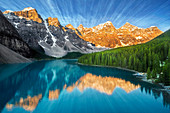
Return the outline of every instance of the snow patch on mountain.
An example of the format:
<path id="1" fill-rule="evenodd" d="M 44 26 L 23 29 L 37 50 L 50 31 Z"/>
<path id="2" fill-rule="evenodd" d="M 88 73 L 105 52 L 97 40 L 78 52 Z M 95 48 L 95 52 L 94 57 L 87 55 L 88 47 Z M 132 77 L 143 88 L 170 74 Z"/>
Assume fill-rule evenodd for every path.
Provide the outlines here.
<path id="1" fill-rule="evenodd" d="M 125 44 L 121 41 L 123 40 L 120 40 L 121 45 L 124 46 L 128 46 L 130 44 Z"/>
<path id="2" fill-rule="evenodd" d="M 7 10 L 5 11 L 10 13 L 15 11 L 10 10 Z"/>
<path id="3" fill-rule="evenodd" d="M 50 26 L 46 19 L 41 24 L 34 21 L 26 18 L 22 16 L 18 16 L 13 14 L 14 13 L 7 13 L 9 14 L 5 14 L 5 15 L 8 19 L 17 29 L 19 33 L 25 42 L 31 47 L 39 51 L 43 49 L 46 55 L 59 58 L 65 56 L 67 53 L 72 52 L 89 53 L 102 51 L 107 49 L 109 48 L 97 48 L 93 45 L 91 43 L 87 42 L 82 39 L 74 32 L 73 31 L 75 30 L 69 29 L 63 30 L 62 28 L 53 26 Z"/>
<path id="4" fill-rule="evenodd" d="M 64 35 L 64 39 L 67 41 L 69 41 L 67 34 L 65 37 Z"/>
<path id="5" fill-rule="evenodd" d="M 107 23 L 100 24 L 97 26 L 95 27 L 99 30 L 100 30 L 104 28 L 105 27 L 107 26 L 105 25 L 111 25 L 113 23 L 110 21 L 105 22 Z M 93 27 L 93 31 L 94 33 L 94 29 Z"/>
<path id="6" fill-rule="evenodd" d="M 15 28 L 18 28 L 19 23 L 15 23 L 14 21 Z"/>
<path id="7" fill-rule="evenodd" d="M 140 36 L 134 38 L 138 39 L 142 39 L 142 37 Z"/>
<path id="8" fill-rule="evenodd" d="M 105 46 L 97 45 L 99 46 L 95 46 L 98 48 L 105 48 Z"/>
<path id="9" fill-rule="evenodd" d="M 31 7 L 27 7 L 29 8 L 25 8 L 21 11 L 29 11 L 35 9 Z"/>
<path id="10" fill-rule="evenodd" d="M 33 26 L 30 24 L 26 24 L 26 26 Z"/>
<path id="11" fill-rule="evenodd" d="M 57 40 L 52 34 L 49 29 L 47 23 L 45 19 L 44 22 L 44 23 L 48 33 L 51 35 L 53 42 L 53 46 L 57 45 L 55 44 Z"/>
<path id="12" fill-rule="evenodd" d="M 46 20 L 44 20 L 44 24 L 46 28 L 47 32 L 52 38 L 51 38 L 53 42 L 52 46 L 51 46 L 47 43 L 47 39 L 48 35 L 47 34 L 45 38 L 44 39 L 46 40 L 40 40 L 38 43 L 44 50 L 46 52 L 44 53 L 50 56 L 57 57 L 59 57 L 57 58 L 65 56 L 67 53 L 63 48 L 59 47 L 56 43 L 57 40 L 56 37 L 53 36 L 48 27 Z"/>

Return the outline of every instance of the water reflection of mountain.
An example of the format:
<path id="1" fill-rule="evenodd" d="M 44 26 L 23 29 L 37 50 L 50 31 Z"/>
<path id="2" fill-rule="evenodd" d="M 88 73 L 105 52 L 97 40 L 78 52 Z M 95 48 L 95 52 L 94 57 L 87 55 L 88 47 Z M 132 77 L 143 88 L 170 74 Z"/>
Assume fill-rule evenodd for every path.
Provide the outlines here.
<path id="1" fill-rule="evenodd" d="M 57 60 L 55 61 L 46 61 L 36 62 L 29 65 L 27 67 L 20 71 L 15 73 L 7 79 L 6 79 L 1 82 L 0 83 L 0 88 L 3 93 L 0 94 L 1 104 L 1 110 L 3 109 L 6 104 L 6 103 L 10 102 L 11 103 L 19 102 L 20 100 L 20 98 L 27 98 L 27 96 L 33 97 L 37 95 L 42 94 L 42 97 L 48 97 L 48 91 L 57 89 L 62 90 L 64 85 L 66 84 L 70 85 L 72 84 L 83 75 L 84 75 L 85 72 L 81 71 L 79 67 L 73 63 L 76 61 L 67 61 Z"/>
<path id="2" fill-rule="evenodd" d="M 22 107 L 26 110 L 29 111 L 33 111 L 37 106 L 39 102 L 42 97 L 42 94 L 40 94 L 38 95 L 33 97 L 29 96 L 26 96 L 28 97 L 24 99 L 21 97 L 19 101 L 20 102 L 15 102 L 15 104 L 8 104 L 7 102 L 6 107 L 8 109 L 12 109 L 13 107 L 17 107 L 18 106 Z"/>
<path id="3" fill-rule="evenodd" d="M 17 71 L 13 71 L 10 73 L 9 77 L 3 80 L 1 80 L 0 85 L 0 91 L 1 89 L 0 98 L 0 103 L 1 101 L 0 108 L 0 112 L 3 109 L 7 102 L 8 102 L 13 98 L 17 98 L 17 96 L 14 96 L 17 94 L 17 90 L 21 88 L 19 87 L 26 87 L 22 89 L 29 90 L 27 89 L 31 86 L 31 82 L 26 83 L 27 79 L 28 81 L 30 76 L 31 75 L 35 76 L 31 79 L 35 80 L 33 79 L 37 80 L 36 77 L 38 77 L 33 75 L 37 75 L 39 71 L 43 69 L 43 62 L 38 62 L 40 63 L 35 63 L 31 64 L 26 67 L 25 66 L 26 65 L 20 64 L 19 66 L 22 67 L 24 66 L 25 68 L 21 69 L 23 70 L 18 70 L 18 73 Z M 8 74 L 8 71 L 12 71 L 10 70 L 7 70 L 7 72 Z M 30 71 L 30 70 L 34 70 L 35 71 Z M 24 96 L 24 97 L 25 98 L 27 95 Z M 18 98 L 20 98 L 19 95 Z M 16 65 L 17 66 L 18 68 L 18 65 Z M 37 67 L 36 69 L 34 68 Z M 24 86 L 22 85 L 25 84 Z M 9 69 L 11 69 L 10 67 Z M 13 72 L 13 74 L 11 73 Z"/>
<path id="4" fill-rule="evenodd" d="M 160 90 L 161 88 L 160 86 L 153 84 L 148 83 L 136 78 L 135 76 L 131 76 L 135 73 L 133 72 L 128 71 L 115 68 L 107 67 L 101 67 L 91 66 L 87 66 L 79 65 L 80 68 L 88 73 L 91 73 L 97 75 L 114 76 L 114 77 L 123 79 L 127 81 L 129 81 L 133 84 L 138 85 L 139 83 L 141 91 L 141 92 L 145 91 L 145 93 L 151 94 L 152 91 L 153 93 L 153 95 L 155 99 L 159 98 L 161 95 L 162 93 L 163 98 L 163 102 L 164 106 L 169 107 L 170 109 L 170 94 L 169 94 L 165 91 Z"/>
<path id="5" fill-rule="evenodd" d="M 111 95 L 116 87 L 119 87 L 123 89 L 128 93 L 140 87 L 140 85 L 136 85 L 132 84 L 128 81 L 123 80 L 119 78 L 109 77 L 105 76 L 105 77 L 94 75 L 90 74 L 92 73 L 88 73 L 83 76 L 77 81 L 76 82 L 76 83 L 71 86 L 67 87 L 67 91 L 72 92 L 75 87 L 77 87 L 82 93 L 86 88 L 90 88 L 95 89 L 100 92 L 103 93 L 107 93 L 105 94 Z"/>
<path id="6" fill-rule="evenodd" d="M 75 64 L 75 60 L 57 60 L 53 61 L 45 61 L 37 62 L 30 64 L 26 67 L 0 82 L 0 89 L 3 93 L 0 93 L 0 98 L 1 102 L 0 109 L 1 111 L 5 106 L 7 103 L 7 107 L 11 108 L 11 104 L 15 105 L 17 103 L 16 107 L 17 106 L 21 106 L 26 109 L 34 110 L 39 102 L 44 98 L 49 98 L 50 100 L 57 99 L 58 99 L 63 89 L 69 89 L 71 86 L 73 90 L 75 86 L 79 88 L 80 92 L 89 87 L 93 88 L 101 92 L 105 92 L 106 94 L 110 94 L 114 89 L 112 85 L 110 88 L 110 84 L 104 84 L 109 82 L 104 82 L 105 80 L 109 81 L 111 78 L 111 81 L 116 80 L 118 80 L 125 83 L 128 81 L 130 82 L 126 84 L 128 84 L 132 86 L 132 88 L 130 88 L 126 91 L 126 88 L 123 88 L 126 92 L 130 92 L 134 89 L 139 87 L 138 84 L 140 85 L 141 89 L 141 91 L 145 91 L 147 93 L 153 92 L 155 98 L 157 98 L 161 96 L 161 92 L 163 95 L 164 103 L 164 105 L 169 105 L 170 96 L 166 94 L 166 93 L 159 90 L 156 90 L 160 87 L 153 85 L 151 85 L 142 81 L 135 79 L 131 72 L 119 70 L 117 69 L 103 68 L 95 67 L 79 66 Z M 30 100 L 33 103 L 31 107 L 28 104 Z M 97 85 L 97 81 L 103 81 L 103 83 L 98 83 Z M 41 94 L 41 98 L 35 99 L 35 97 L 40 97 Z M 86 75 L 88 74 L 87 73 L 93 73 L 91 74 Z M 96 87 L 100 85 L 100 88 Z M 89 84 L 84 84 L 87 82 Z M 94 85 L 92 84 L 96 84 L 96 86 Z M 97 76 L 100 75 L 102 76 Z M 89 79 L 92 78 L 94 79 Z"/>

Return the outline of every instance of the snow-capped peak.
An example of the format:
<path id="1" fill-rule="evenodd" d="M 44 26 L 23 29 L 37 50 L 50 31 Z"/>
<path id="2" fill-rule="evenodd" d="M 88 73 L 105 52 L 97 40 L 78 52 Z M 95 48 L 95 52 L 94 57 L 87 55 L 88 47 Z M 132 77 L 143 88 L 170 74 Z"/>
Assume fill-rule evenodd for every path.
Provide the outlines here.
<path id="1" fill-rule="evenodd" d="M 26 11 L 33 10 L 35 8 L 29 7 L 27 8 L 25 8 L 21 11 Z"/>
<path id="2" fill-rule="evenodd" d="M 4 12 L 2 13 L 5 14 L 6 14 L 14 12 L 15 11 L 7 10 Z"/>
<path id="3" fill-rule="evenodd" d="M 106 24 L 112 24 L 112 22 L 111 21 L 107 21 Z"/>
<path id="4" fill-rule="evenodd" d="M 15 11 L 9 10 L 5 10 L 8 12 L 13 12 Z"/>
<path id="5" fill-rule="evenodd" d="M 100 24 L 99 23 L 100 27 L 102 25 L 108 25 L 109 23 L 109 25 L 113 23 L 111 21 L 107 21 L 107 22 Z"/>
<path id="6" fill-rule="evenodd" d="M 127 24 L 131 24 L 128 22 L 124 23 Z"/>

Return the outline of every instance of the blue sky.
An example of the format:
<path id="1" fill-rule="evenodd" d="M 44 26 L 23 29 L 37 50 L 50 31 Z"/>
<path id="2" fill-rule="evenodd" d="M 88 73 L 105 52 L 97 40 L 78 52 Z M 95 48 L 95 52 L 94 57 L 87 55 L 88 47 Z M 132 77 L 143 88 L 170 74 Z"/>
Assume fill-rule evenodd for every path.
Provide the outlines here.
<path id="1" fill-rule="evenodd" d="M 7 10 L 11 10 L 15 11 L 22 10 L 26 7 L 32 7 L 36 9 L 41 16 L 45 19 L 48 17 L 57 17 L 62 25 L 64 26 L 70 23 L 71 24 L 76 28 L 77 27 L 81 24 L 85 27 L 92 27 L 110 20 L 117 29 L 127 22 L 131 23 L 131 24 L 142 28 L 146 28 L 152 26 L 156 26 L 163 31 L 170 29 L 170 0 L 0 0 L 0 10 L 3 11 Z"/>

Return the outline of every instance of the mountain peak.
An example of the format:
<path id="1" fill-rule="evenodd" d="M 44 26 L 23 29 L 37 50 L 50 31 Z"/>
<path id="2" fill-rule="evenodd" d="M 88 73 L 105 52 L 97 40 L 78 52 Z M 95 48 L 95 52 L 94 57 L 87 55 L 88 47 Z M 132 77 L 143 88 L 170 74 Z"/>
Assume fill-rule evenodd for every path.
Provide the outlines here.
<path id="1" fill-rule="evenodd" d="M 83 25 L 81 24 L 77 27 L 83 27 Z"/>
<path id="2" fill-rule="evenodd" d="M 115 27 L 113 25 L 111 21 L 108 21 L 102 24 L 100 24 L 92 28 L 94 32 L 101 30 L 105 30 L 104 31 L 108 30 L 111 31 L 109 30 L 114 31 Z"/>
<path id="3" fill-rule="evenodd" d="M 126 22 L 125 25 L 132 25 L 128 22 Z"/>
<path id="4" fill-rule="evenodd" d="M 83 32 L 84 28 L 84 27 L 81 23 L 77 28 L 79 32 Z"/>
<path id="5" fill-rule="evenodd" d="M 3 12 L 3 14 L 7 14 L 12 12 L 14 11 L 8 10 L 7 10 Z"/>
<path id="6" fill-rule="evenodd" d="M 58 27 L 61 25 L 58 19 L 59 18 L 55 18 L 49 17 L 47 19 L 48 24 L 53 26 Z"/>
<path id="7" fill-rule="evenodd" d="M 12 11 L 8 10 L 4 12 L 3 13 L 3 14 L 7 14 L 12 12 L 13 13 L 17 16 L 20 17 L 24 18 L 28 20 L 32 20 L 38 22 L 38 23 L 42 23 L 43 21 L 41 17 L 37 12 L 36 9 L 35 9 L 31 7 L 27 7 L 27 8 L 22 9 L 24 10 L 18 11 Z"/>
<path id="8" fill-rule="evenodd" d="M 133 25 L 128 22 L 127 22 L 122 26 L 128 26 L 137 27 Z"/>
<path id="9" fill-rule="evenodd" d="M 74 28 L 72 24 L 68 24 L 64 27 L 70 28 Z"/>
<path id="10" fill-rule="evenodd" d="M 111 21 L 105 21 L 107 22 L 97 25 L 99 26 L 112 25 L 113 25 Z"/>
<path id="11" fill-rule="evenodd" d="M 133 25 L 128 22 L 126 22 L 123 26 L 118 29 L 125 29 L 132 30 L 137 29 L 139 28 Z"/>
<path id="12" fill-rule="evenodd" d="M 26 7 L 28 8 L 25 8 L 21 11 L 27 11 L 34 10 L 34 8 L 30 7 Z"/>
<path id="13" fill-rule="evenodd" d="M 159 28 L 156 26 L 152 26 L 149 28 Z"/>
<path id="14" fill-rule="evenodd" d="M 105 22 L 108 24 L 112 24 L 112 22 L 110 21 Z"/>

